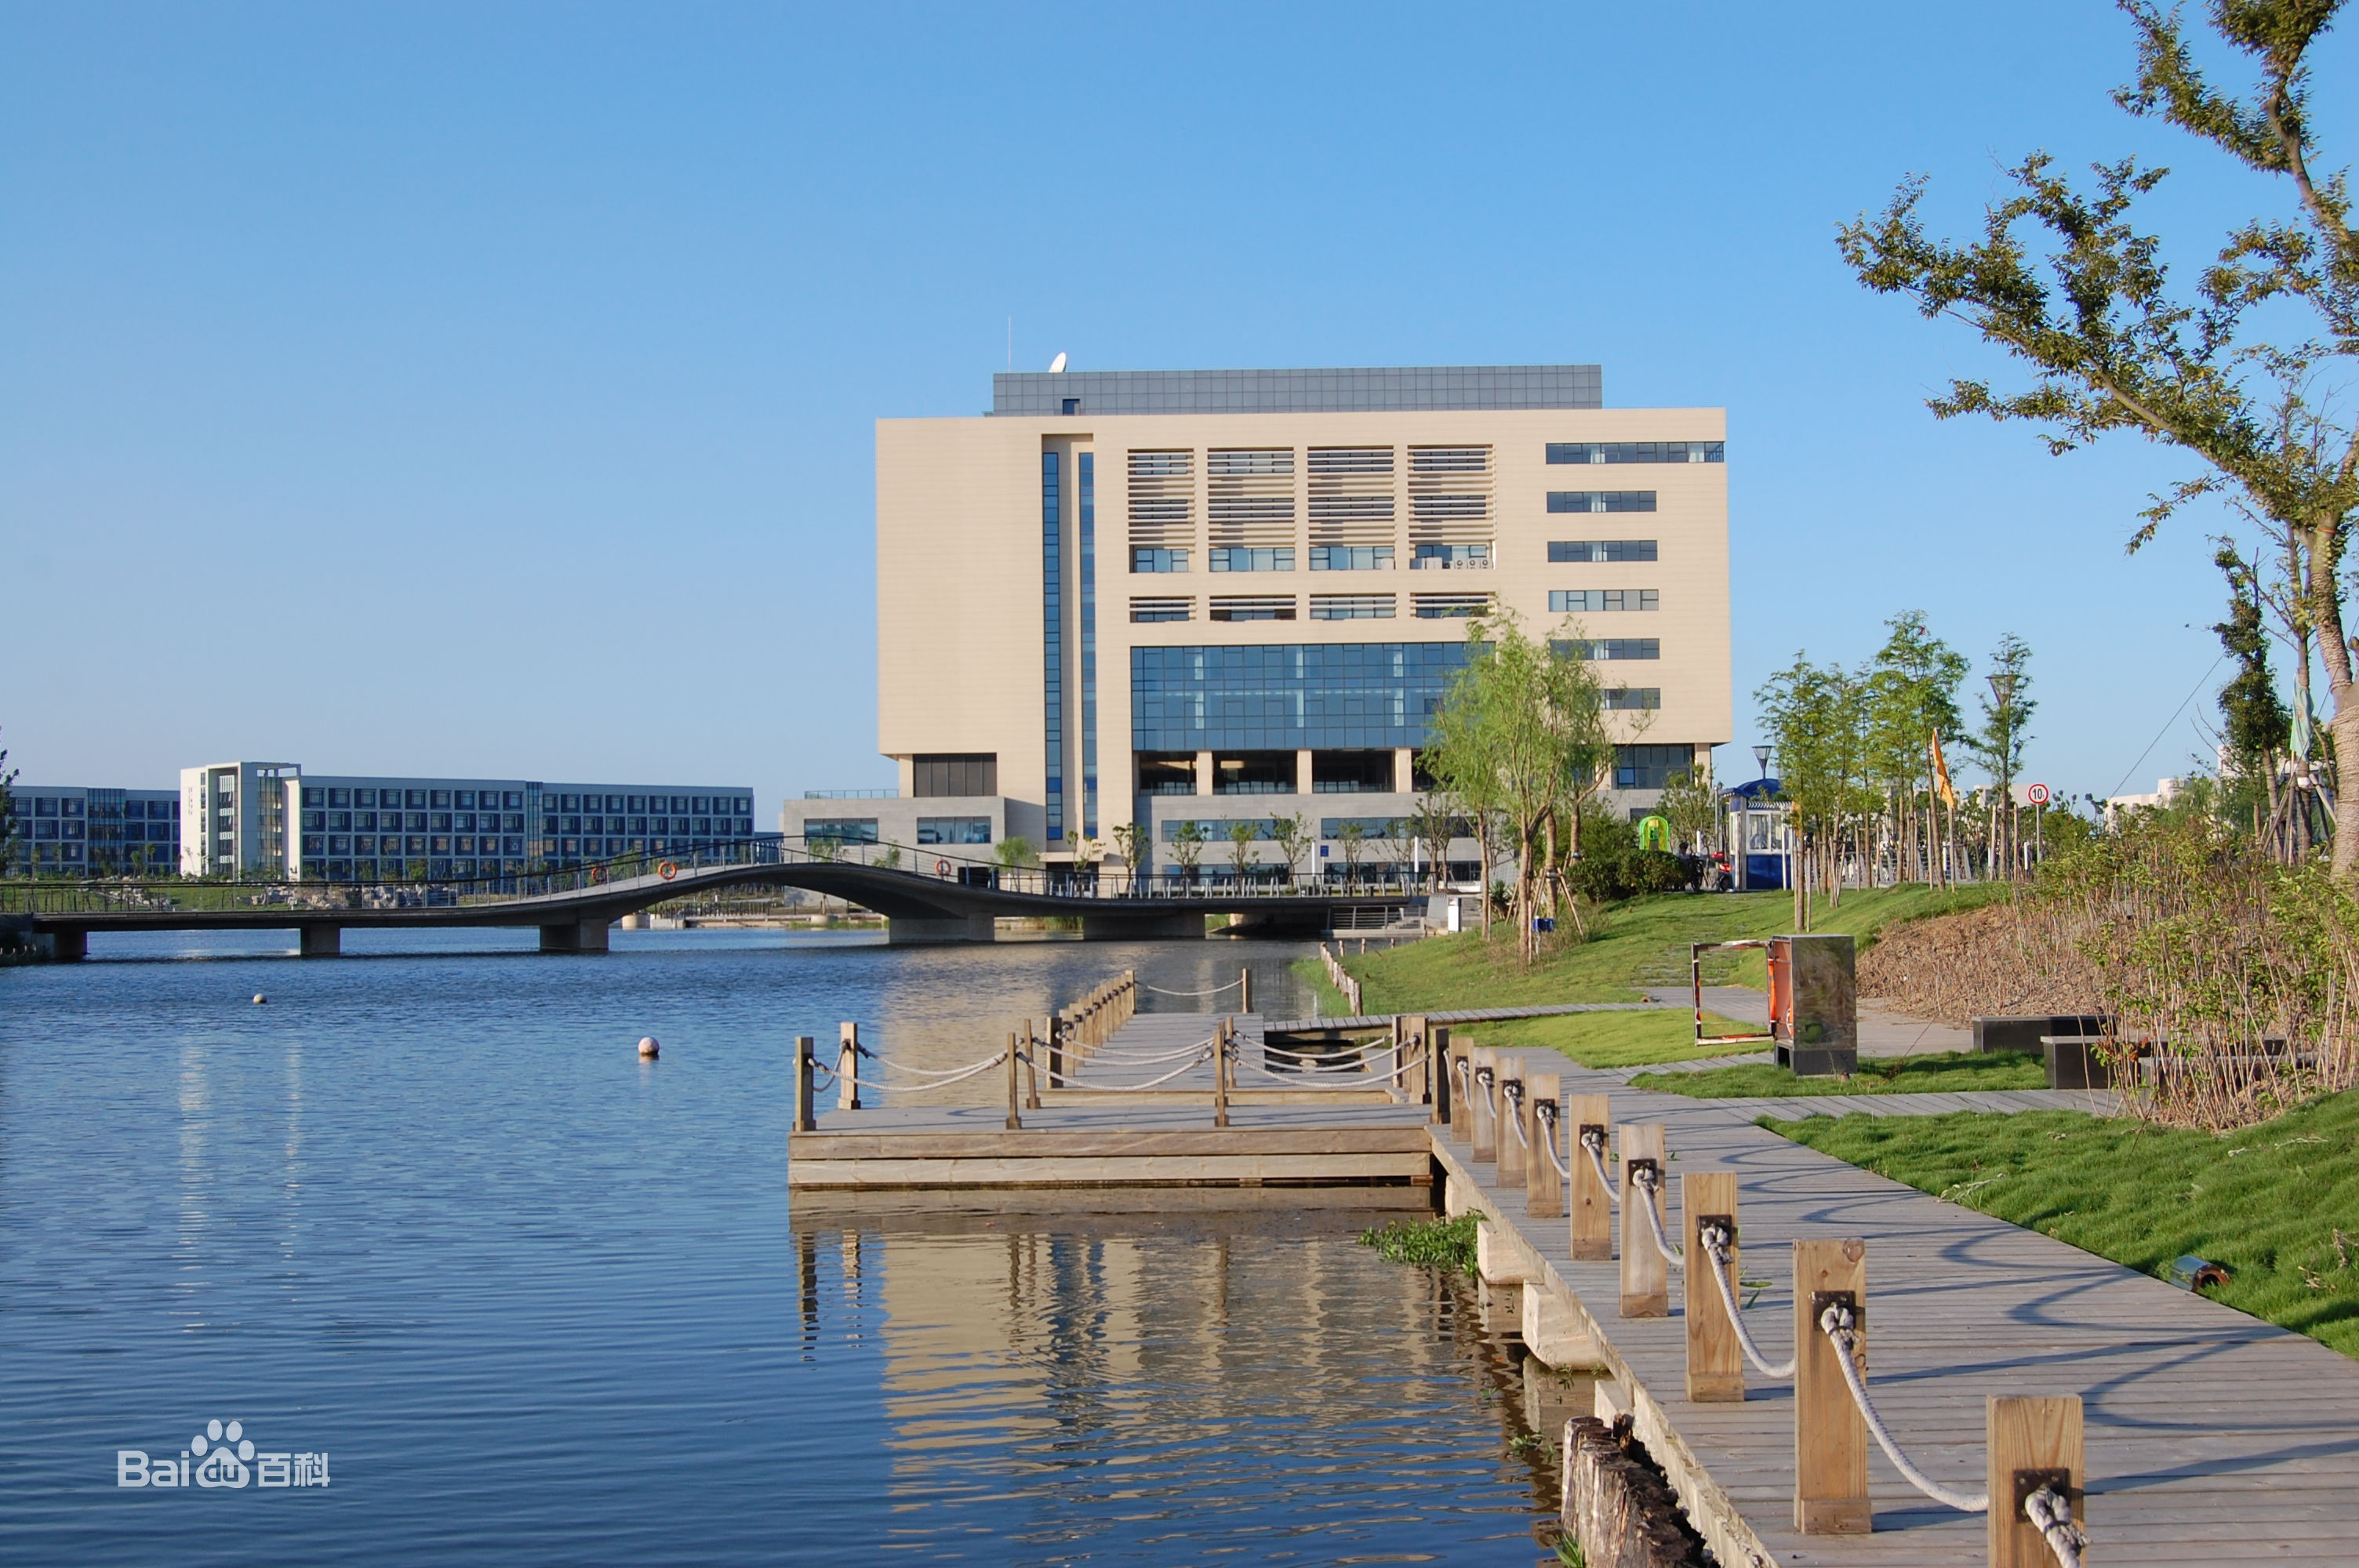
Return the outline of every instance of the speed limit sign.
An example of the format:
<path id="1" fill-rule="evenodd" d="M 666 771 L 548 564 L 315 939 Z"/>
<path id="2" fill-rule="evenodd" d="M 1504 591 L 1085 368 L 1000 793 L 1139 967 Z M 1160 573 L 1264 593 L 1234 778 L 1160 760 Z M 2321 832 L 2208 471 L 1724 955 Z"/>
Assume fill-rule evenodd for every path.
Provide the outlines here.
<path id="1" fill-rule="evenodd" d="M 2043 784 L 2035 783 L 2027 787 L 2026 796 L 2029 803 L 2038 806 L 2043 806 L 2050 802 L 2051 795 L 2049 787 Z"/>

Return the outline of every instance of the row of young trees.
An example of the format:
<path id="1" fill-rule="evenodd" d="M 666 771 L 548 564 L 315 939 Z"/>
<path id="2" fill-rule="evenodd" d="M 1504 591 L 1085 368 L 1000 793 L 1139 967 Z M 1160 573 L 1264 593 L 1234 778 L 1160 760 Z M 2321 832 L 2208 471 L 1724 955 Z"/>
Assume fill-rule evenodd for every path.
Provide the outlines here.
<path id="1" fill-rule="evenodd" d="M 1921 611 L 1891 617 L 1886 640 L 1875 655 L 1855 669 L 1813 663 L 1802 653 L 1756 691 L 1762 727 L 1776 750 L 1779 784 L 1793 808 L 1799 849 L 1797 886 L 1821 888 L 1837 903 L 1846 867 L 1867 881 L 1943 881 L 1973 866 L 1996 875 L 2025 866 L 2027 857 L 2015 795 L 2034 710 L 2029 646 L 2012 633 L 1999 639 L 1970 724 L 1960 703 L 1971 661 L 1932 633 Z M 1988 775 L 1989 789 L 1962 796 L 1948 768 L 1951 755 L 1973 762 Z"/>

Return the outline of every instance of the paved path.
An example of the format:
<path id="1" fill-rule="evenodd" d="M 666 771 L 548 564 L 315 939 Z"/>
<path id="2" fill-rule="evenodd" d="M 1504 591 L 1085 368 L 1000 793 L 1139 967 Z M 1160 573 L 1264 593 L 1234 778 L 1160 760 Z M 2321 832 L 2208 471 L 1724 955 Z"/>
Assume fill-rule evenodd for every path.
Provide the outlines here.
<path id="1" fill-rule="evenodd" d="M 1859 1049 L 1864 1055 L 1894 1055 L 1973 1050 L 1972 1031 L 1901 1013 L 1875 999 L 1863 998 L 1858 1002 Z M 1729 1018 L 1767 1027 L 1767 993 L 1748 987 L 1708 986 L 1702 990 L 1705 1009 Z M 1653 987 L 1645 992 L 1651 1002 L 1692 1007 L 1694 996 L 1687 987 Z"/>
<path id="2" fill-rule="evenodd" d="M 1615 1075 L 1568 1070 L 1566 1091 L 1612 1092 L 1614 1120 L 1665 1122 L 1676 1173 L 1719 1168 L 1739 1173 L 1746 1274 L 1776 1281 L 1747 1315 L 1767 1353 L 1782 1357 L 1791 1342 L 1790 1271 L 1782 1255 L 1796 1237 L 1860 1237 L 1867 1242 L 1872 1380 L 1878 1404 L 1907 1450 L 1940 1482 L 1981 1490 L 1984 1394 L 2082 1394 L 2086 1406 L 2093 1562 L 2183 1564 L 2256 1561 L 2349 1565 L 2359 1552 L 2359 1365 L 2316 1343 L 2059 1242 L 1868 1173 L 1752 1125 L 1752 1117 L 1833 1108 L 1803 1101 L 1717 1103 L 1629 1090 Z M 1521 1193 L 1502 1193 L 1478 1166 L 1481 1189 L 1593 1314 L 1624 1362 L 1780 1564 L 1973 1564 L 1984 1562 L 1984 1522 L 1921 1499 L 1877 1453 L 1870 1460 L 1876 1533 L 1864 1538 L 1803 1537 L 1791 1529 L 1791 1384 L 1758 1379 L 1744 1404 L 1690 1404 L 1683 1395 L 1683 1322 L 1618 1318 L 1616 1265 L 1571 1261 L 1565 1220 L 1523 1220 Z M 1840 1097 L 1844 1108 L 1907 1115 L 1926 1101 L 2028 1098 L 2014 1095 Z"/>

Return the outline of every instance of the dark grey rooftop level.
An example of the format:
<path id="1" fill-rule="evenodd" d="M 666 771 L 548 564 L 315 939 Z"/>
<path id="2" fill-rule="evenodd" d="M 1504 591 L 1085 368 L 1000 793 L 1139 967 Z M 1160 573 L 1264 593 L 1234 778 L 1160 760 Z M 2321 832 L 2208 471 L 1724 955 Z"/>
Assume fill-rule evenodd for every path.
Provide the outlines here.
<path id="1" fill-rule="evenodd" d="M 1593 363 L 1560 365 L 1167 371 L 1080 371 L 994 374 L 994 415 L 1028 416 L 1458 410 L 1594 409 L 1603 407 L 1602 367 Z"/>

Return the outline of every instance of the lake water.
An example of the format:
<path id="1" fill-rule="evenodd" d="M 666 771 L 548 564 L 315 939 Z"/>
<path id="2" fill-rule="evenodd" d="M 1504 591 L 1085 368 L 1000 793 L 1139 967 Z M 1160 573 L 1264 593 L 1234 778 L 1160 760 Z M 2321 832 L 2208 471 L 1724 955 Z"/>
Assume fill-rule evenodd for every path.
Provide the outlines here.
<path id="1" fill-rule="evenodd" d="M 911 1562 L 1188 1563 L 1218 1561 L 1531 1563 L 1555 1482 L 1527 1443 L 1517 1380 L 1460 1290 L 1355 1245 L 1368 1215 L 1291 1206 L 1111 1217 L 788 1203 L 788 1040 L 854 1019 L 888 1051 L 943 1065 L 988 1054 L 1009 1029 L 1127 966 L 1171 990 L 1219 985 L 1250 958 L 1264 1010 L 1309 1011 L 1279 946 L 1040 944 L 895 952 L 867 936 L 618 932 L 610 956 L 556 958 L 522 951 L 532 933 L 423 936 L 348 933 L 343 960 L 288 959 L 285 935 L 99 937 L 87 964 L 0 970 L 0 1556 L 8 1564 L 834 1563 L 886 1552 Z M 172 1489 L 117 1486 L 120 1449 L 173 1466 L 209 1422 L 235 1422 L 278 1476 L 326 1466 L 326 1486 Z M 663 1058 L 642 1065 L 634 1044 L 652 1033 Z"/>

